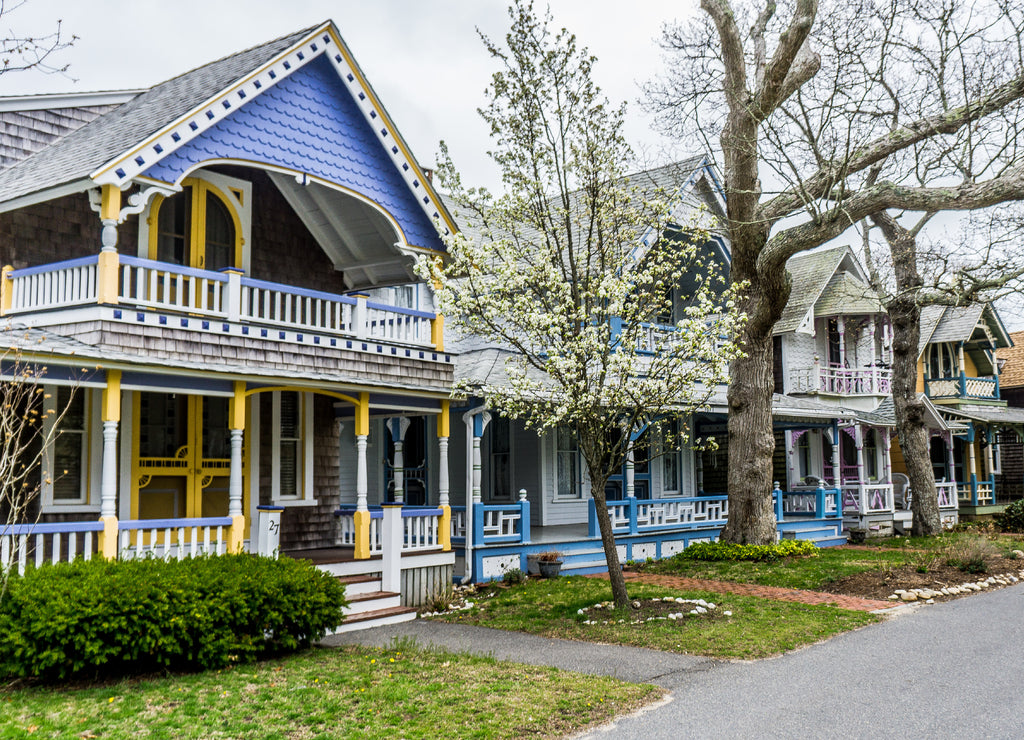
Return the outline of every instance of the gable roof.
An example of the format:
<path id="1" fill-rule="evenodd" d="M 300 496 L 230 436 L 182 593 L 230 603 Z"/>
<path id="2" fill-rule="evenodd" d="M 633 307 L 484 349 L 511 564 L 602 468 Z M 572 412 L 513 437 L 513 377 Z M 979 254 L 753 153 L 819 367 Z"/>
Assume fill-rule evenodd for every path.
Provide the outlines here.
<path id="1" fill-rule="evenodd" d="M 792 282 L 789 300 L 772 333 L 779 334 L 798 331 L 815 315 L 827 315 L 815 308 L 819 301 L 825 299 L 827 307 L 843 309 L 832 313 L 848 312 L 845 302 L 856 295 L 855 309 L 849 313 L 873 313 L 882 311 L 881 304 L 872 296 L 859 261 L 847 245 L 796 255 L 786 263 Z M 847 268 L 847 278 L 835 279 L 842 266 Z"/>
<path id="2" fill-rule="evenodd" d="M 1014 342 L 991 304 L 976 303 L 966 306 L 925 305 L 921 309 L 921 326 L 918 357 L 923 353 L 929 343 L 969 341 L 977 328 L 982 325 L 998 346 L 1005 347 L 1012 346 Z"/>
<path id="3" fill-rule="evenodd" d="M 194 69 L 140 93 L 114 110 L 69 134 L 45 149 L 0 173 L 0 192 L 4 203 L 38 191 L 89 179 L 93 172 L 121 153 L 131 149 L 167 124 L 199 106 L 255 68 L 262 65 L 309 34 L 314 28 L 307 28 Z"/>
<path id="4" fill-rule="evenodd" d="M 408 191 L 408 200 L 424 213 L 422 219 L 432 224 L 439 219 L 443 228 L 454 229 L 454 224 L 332 22 L 328 21 L 207 64 L 151 88 L 0 173 L 0 211 L 107 183 L 123 188 L 138 178 L 146 179 L 155 168 L 226 119 L 313 62 L 330 67 L 358 111 L 382 151 L 386 151 L 396 173 Z M 305 179 L 308 168 L 284 169 Z"/>

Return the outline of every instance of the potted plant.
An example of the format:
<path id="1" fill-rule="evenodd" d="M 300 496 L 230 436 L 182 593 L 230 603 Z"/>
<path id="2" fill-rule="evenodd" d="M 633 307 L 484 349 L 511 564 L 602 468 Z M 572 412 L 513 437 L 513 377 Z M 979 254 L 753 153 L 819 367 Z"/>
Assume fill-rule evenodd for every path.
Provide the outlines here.
<path id="1" fill-rule="evenodd" d="M 556 551 L 541 552 L 537 557 L 537 562 L 540 574 L 543 578 L 554 578 L 559 576 L 561 567 L 563 563 L 561 552 Z"/>

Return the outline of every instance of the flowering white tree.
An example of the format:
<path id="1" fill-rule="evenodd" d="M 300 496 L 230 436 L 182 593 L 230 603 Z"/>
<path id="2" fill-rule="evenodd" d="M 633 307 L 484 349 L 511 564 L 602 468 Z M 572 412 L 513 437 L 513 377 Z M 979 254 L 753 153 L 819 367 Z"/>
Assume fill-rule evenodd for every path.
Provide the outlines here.
<path id="1" fill-rule="evenodd" d="M 629 603 L 604 496 L 607 479 L 621 470 L 633 448 L 650 444 L 667 419 L 687 419 L 725 378 L 737 321 L 731 296 L 712 261 L 705 259 L 710 237 L 696 220 L 674 215 L 675 195 L 624 173 L 632 154 L 622 134 L 624 107 L 611 107 L 592 80 L 593 59 L 566 30 L 551 31 L 550 16 L 538 17 L 527 0 L 510 7 L 512 26 L 502 47 L 483 36 L 490 54 L 498 63 L 481 116 L 490 124 L 496 148 L 490 154 L 501 170 L 506 193 L 499 197 L 463 186 L 445 150 L 438 170 L 442 185 L 452 194 L 463 230 L 449 238 L 447 264 L 421 262 L 422 274 L 435 282 L 439 310 L 454 319 L 458 331 L 479 335 L 511 350 L 505 384 L 480 388 L 462 381 L 460 391 L 483 395 L 491 408 L 540 432 L 561 427 L 571 429 L 588 472 L 616 605 Z M 677 446 L 687 442 L 686 424 L 679 424 L 668 442 Z M 691 288 L 683 300 L 673 290 L 685 276 Z M 651 324 L 670 315 L 675 321 L 660 329 Z"/>

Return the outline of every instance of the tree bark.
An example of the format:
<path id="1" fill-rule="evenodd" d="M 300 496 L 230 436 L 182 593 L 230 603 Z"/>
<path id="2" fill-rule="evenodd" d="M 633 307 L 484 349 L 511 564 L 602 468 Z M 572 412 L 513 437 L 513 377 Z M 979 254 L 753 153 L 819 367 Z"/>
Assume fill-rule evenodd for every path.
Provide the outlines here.
<path id="1" fill-rule="evenodd" d="M 751 319 L 745 325 L 741 340 L 744 356 L 731 362 L 728 395 L 728 479 L 729 513 L 727 522 L 720 535 L 720 540 L 744 544 L 771 544 L 776 541 L 777 533 L 772 494 L 773 487 L 772 464 L 775 444 L 772 417 L 772 399 L 774 391 L 772 329 L 788 299 L 789 285 L 785 269 L 762 276 L 745 276 L 747 271 L 743 261 L 733 259 L 733 280 L 750 280 L 751 287 L 743 309 Z"/>
<path id="2" fill-rule="evenodd" d="M 625 580 L 620 563 L 607 505 L 605 490 L 607 479 L 589 472 L 591 483 L 591 495 L 594 500 L 599 528 L 607 565 L 613 600 L 617 608 L 627 608 L 630 603 Z"/>
<path id="3" fill-rule="evenodd" d="M 937 534 L 942 530 L 934 477 L 930 460 L 929 437 L 925 422 L 925 407 L 917 392 L 917 369 L 920 332 L 920 314 L 919 295 L 923 282 L 917 269 L 916 236 L 886 214 L 877 214 L 871 218 L 881 229 L 890 246 L 896 280 L 896 293 L 886 306 L 893 328 L 893 364 L 892 391 L 899 442 L 907 470 L 912 496 L 912 535 L 919 536 Z"/>

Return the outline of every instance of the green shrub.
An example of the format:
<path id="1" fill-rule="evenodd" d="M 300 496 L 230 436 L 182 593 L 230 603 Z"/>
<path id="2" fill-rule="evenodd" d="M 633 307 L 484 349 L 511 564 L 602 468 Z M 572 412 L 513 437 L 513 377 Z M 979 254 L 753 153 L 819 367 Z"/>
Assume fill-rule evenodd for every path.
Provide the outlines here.
<path id="1" fill-rule="evenodd" d="M 994 518 L 1001 531 L 1008 532 L 1020 533 L 1024 532 L 1024 499 L 1013 502 L 1006 506 L 1005 510 L 1001 513 L 994 515 Z"/>
<path id="2" fill-rule="evenodd" d="M 505 571 L 502 577 L 502 581 L 506 584 L 511 585 L 515 585 L 520 584 L 526 581 L 527 576 L 520 568 L 515 568 Z"/>
<path id="3" fill-rule="evenodd" d="M 304 648 L 341 622 L 345 599 L 343 586 L 308 563 L 287 559 L 276 560 L 244 554 L 166 562 L 160 559 L 120 561 L 90 560 L 31 568 L 22 577 L 11 576 L 0 610 L 0 675 L 52 679 L 125 675 L 160 670 L 174 671 L 210 669 Z"/>
<path id="4" fill-rule="evenodd" d="M 744 545 L 722 542 L 704 542 L 692 544 L 674 557 L 685 560 L 708 561 L 775 561 L 781 558 L 793 556 L 817 556 L 818 548 L 814 542 L 807 540 L 783 540 L 773 545 Z"/>

